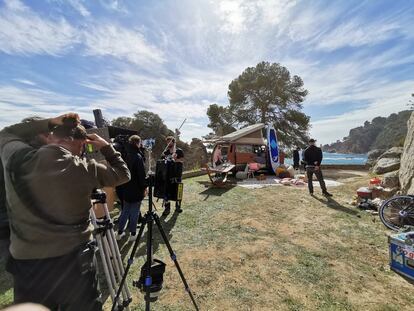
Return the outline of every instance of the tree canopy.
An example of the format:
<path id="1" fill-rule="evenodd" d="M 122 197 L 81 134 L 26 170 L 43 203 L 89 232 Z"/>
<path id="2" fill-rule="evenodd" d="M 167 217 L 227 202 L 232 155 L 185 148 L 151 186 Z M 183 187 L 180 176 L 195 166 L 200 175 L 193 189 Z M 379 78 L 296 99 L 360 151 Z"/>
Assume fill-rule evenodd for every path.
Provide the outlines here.
<path id="1" fill-rule="evenodd" d="M 153 159 L 158 159 L 166 146 L 165 138 L 168 136 L 174 136 L 174 132 L 166 127 L 162 119 L 156 114 L 148 111 L 142 110 L 134 114 L 133 117 L 118 117 L 112 121 L 112 125 L 115 126 L 136 130 L 142 139 L 155 138 L 155 145 L 153 149 Z M 200 140 L 195 138 L 194 137 L 190 145 L 180 140 L 179 131 L 176 130 L 177 146 L 182 149 L 185 155 L 184 169 L 190 169 L 199 168 L 208 161 L 206 149 Z"/>
<path id="2" fill-rule="evenodd" d="M 155 138 L 155 145 L 153 149 L 154 154 L 157 158 L 165 147 L 165 139 L 167 136 L 174 135 L 174 132 L 168 129 L 161 118 L 156 114 L 145 110 L 141 110 L 134 114 L 133 117 L 118 117 L 112 121 L 112 125 L 115 126 L 131 129 L 137 131 L 139 136 L 143 139 L 151 138 Z"/>
<path id="3" fill-rule="evenodd" d="M 305 144 L 308 138 L 309 122 L 309 117 L 302 112 L 302 103 L 308 93 L 304 88 L 302 79 L 295 75 L 292 77 L 288 69 L 277 63 L 262 62 L 253 67 L 249 67 L 237 78 L 232 81 L 229 86 L 228 93 L 229 105 L 225 107 L 214 104 L 209 106 L 207 112 L 210 122 L 208 126 L 213 129 L 216 135 L 224 135 L 230 133 L 236 129 L 257 123 L 262 123 L 273 124 L 277 132 L 279 140 L 286 146 L 301 145 Z"/>

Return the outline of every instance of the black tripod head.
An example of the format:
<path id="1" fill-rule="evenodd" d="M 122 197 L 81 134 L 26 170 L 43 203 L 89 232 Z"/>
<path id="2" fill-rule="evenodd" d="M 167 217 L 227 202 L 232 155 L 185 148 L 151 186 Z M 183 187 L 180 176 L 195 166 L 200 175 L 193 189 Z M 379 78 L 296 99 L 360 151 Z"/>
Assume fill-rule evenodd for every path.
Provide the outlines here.
<path id="1" fill-rule="evenodd" d="M 91 195 L 91 199 L 95 202 L 93 203 L 102 203 L 102 204 L 106 203 L 106 193 L 101 189 L 94 189 Z"/>

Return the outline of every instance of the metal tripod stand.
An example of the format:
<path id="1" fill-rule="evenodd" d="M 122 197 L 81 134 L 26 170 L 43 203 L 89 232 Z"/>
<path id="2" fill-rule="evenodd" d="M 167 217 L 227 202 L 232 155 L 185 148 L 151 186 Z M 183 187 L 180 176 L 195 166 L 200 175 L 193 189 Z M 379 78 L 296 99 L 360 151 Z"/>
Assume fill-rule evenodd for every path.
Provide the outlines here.
<path id="1" fill-rule="evenodd" d="M 123 286 L 130 268 L 133 263 L 135 255 L 144 231 L 144 227 L 147 226 L 147 244 L 146 253 L 147 257 L 146 264 L 146 272 L 145 283 L 142 285 L 145 290 L 145 301 L 146 305 L 145 310 L 150 311 L 151 295 L 151 287 L 153 284 L 153 280 L 151 274 L 151 268 L 153 261 L 152 251 L 153 223 L 155 223 L 167 247 L 171 257 L 184 285 L 185 289 L 188 293 L 195 308 L 198 311 L 199 309 L 192 292 L 186 280 L 179 264 L 177 260 L 177 256 L 174 252 L 162 227 L 159 216 L 153 211 L 153 194 L 154 176 L 150 170 L 147 178 L 148 182 L 148 195 L 149 207 L 147 212 L 144 217 L 143 223 L 139 230 L 137 238 L 134 244 L 123 275 L 121 282 L 114 300 L 116 302 L 120 295 L 121 295 Z M 116 304 L 114 303 L 111 310 L 116 311 Z"/>
<path id="2" fill-rule="evenodd" d="M 113 223 L 110 217 L 106 202 L 106 193 L 98 188 L 92 194 L 92 202 L 96 208 L 97 204 L 101 204 L 104 213 L 103 217 L 97 218 L 96 214 L 92 208 L 90 213 L 93 226 L 94 226 L 94 233 L 98 246 L 100 256 L 108 287 L 113 304 L 117 309 L 115 310 L 125 310 L 129 311 L 129 305 L 132 300 L 127 284 L 119 285 L 124 273 L 124 268 L 120 252 L 115 237 L 113 227 Z M 116 295 L 119 286 L 120 290 L 120 295 Z"/>

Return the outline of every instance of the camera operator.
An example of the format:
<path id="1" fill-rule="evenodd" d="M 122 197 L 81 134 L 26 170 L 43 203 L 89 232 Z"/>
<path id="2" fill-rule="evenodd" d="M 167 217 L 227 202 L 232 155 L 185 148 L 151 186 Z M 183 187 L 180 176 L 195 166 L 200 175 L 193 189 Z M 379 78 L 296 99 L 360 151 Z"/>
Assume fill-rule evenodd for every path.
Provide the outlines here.
<path id="1" fill-rule="evenodd" d="M 166 139 L 167 145 L 161 157 L 163 159 L 164 159 L 180 163 L 183 163 L 184 159 L 184 154 L 183 150 L 177 147 L 176 146 L 176 139 L 172 136 L 167 136 Z M 164 208 L 163 216 L 167 216 L 170 212 L 170 208 L 171 204 L 168 200 L 165 200 L 164 205 L 165 210 Z M 178 214 L 182 212 L 181 205 L 181 201 L 176 201 L 175 204 L 175 210 Z M 180 182 L 182 176 L 179 176 L 177 182 Z"/>
<path id="2" fill-rule="evenodd" d="M 119 240 L 126 235 L 124 231 L 127 221 L 129 221 L 128 227 L 131 235 L 130 236 L 129 241 L 135 241 L 137 237 L 136 232 L 140 211 L 141 202 L 145 196 L 146 188 L 146 175 L 144 165 L 144 161 L 141 154 L 141 138 L 137 135 L 133 135 L 128 139 L 128 143 L 126 147 L 126 151 L 125 160 L 131 173 L 131 180 L 127 183 L 120 186 L 122 194 L 122 210 L 119 218 L 117 239 Z"/>
<path id="3" fill-rule="evenodd" d="M 42 304 L 53 310 L 102 310 L 95 266 L 94 250 L 90 244 L 93 228 L 89 221 L 89 211 L 91 207 L 90 195 L 94 188 L 106 186 L 115 186 L 128 181 L 130 176 L 128 168 L 117 152 L 103 139 L 95 134 L 87 135 L 85 129 L 79 125 L 79 115 L 71 113 L 50 119 L 21 123 L 4 128 L 0 133 L 0 155 L 4 165 L 4 172 L 9 218 L 11 231 L 10 256 L 7 263 L 7 269 L 14 277 L 14 303 L 30 302 Z M 96 149 L 100 149 L 109 164 L 108 166 L 81 158 L 85 143 L 92 144 Z M 51 132 L 48 138 L 48 144 L 37 149 L 26 143 L 27 138 L 37 134 Z"/>

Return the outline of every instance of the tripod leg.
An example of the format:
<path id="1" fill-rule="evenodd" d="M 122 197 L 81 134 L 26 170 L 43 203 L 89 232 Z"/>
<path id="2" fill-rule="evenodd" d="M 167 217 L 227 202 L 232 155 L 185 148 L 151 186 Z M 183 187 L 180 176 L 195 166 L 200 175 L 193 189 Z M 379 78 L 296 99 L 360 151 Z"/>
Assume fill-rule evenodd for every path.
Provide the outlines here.
<path id="1" fill-rule="evenodd" d="M 140 228 L 139 232 L 138 233 L 137 238 L 132 249 L 130 256 L 128 260 L 127 265 L 124 272 L 121 280 L 116 294 L 115 299 L 118 299 L 121 293 L 123 287 L 125 283 L 127 275 L 132 264 L 134 260 L 134 257 L 139 245 L 140 240 L 141 240 L 146 222 L 144 222 Z M 116 303 L 113 303 L 113 305 L 111 309 L 111 311 L 115 311 Z M 117 300 L 112 300 L 115 301 Z"/>
<path id="2" fill-rule="evenodd" d="M 111 262 L 110 257 L 108 259 L 107 252 L 105 246 L 105 237 L 102 232 L 98 232 L 94 234 L 97 241 L 98 248 L 107 283 L 109 292 L 113 302 L 115 305 L 119 303 L 118 299 L 114 300 L 115 298 L 115 293 L 116 283 L 113 277 L 113 270 Z M 98 230 L 102 228 L 97 219 L 95 214 L 92 209 L 90 214 L 91 220 L 94 226 L 95 230 Z"/>
<path id="3" fill-rule="evenodd" d="M 116 278 L 114 268 L 114 264 L 113 259 L 114 261 L 113 255 L 110 248 L 107 238 L 106 234 L 102 239 L 103 245 L 103 252 L 106 259 L 107 266 L 109 271 L 109 274 L 112 286 L 111 290 L 115 295 L 115 291 L 117 287 L 117 285 Z M 122 301 L 119 296 L 115 297 L 113 301 L 119 305 L 121 307 L 123 306 Z"/>
<path id="4" fill-rule="evenodd" d="M 152 258 L 152 234 L 153 218 L 154 220 L 152 213 L 148 213 L 148 219 L 147 226 L 148 224 L 147 237 L 147 275 L 145 281 L 146 292 L 145 297 L 146 306 L 145 310 L 150 311 L 150 297 L 151 291 L 150 293 L 152 282 L 151 272 Z M 151 201 L 150 204 L 152 203 Z"/>
<path id="5" fill-rule="evenodd" d="M 108 263 L 104 252 L 104 248 L 102 238 L 102 236 L 98 235 L 96 237 L 98 243 L 98 247 L 102 264 L 107 282 L 108 288 L 109 291 L 112 299 L 114 302 L 115 294 L 111 276 L 110 275 L 109 267 L 110 263 Z"/>
<path id="6" fill-rule="evenodd" d="M 109 250 L 108 250 L 111 256 L 113 268 L 115 280 L 116 282 L 122 279 L 121 269 L 120 264 L 122 267 L 122 260 L 120 263 L 120 257 L 118 257 L 119 251 L 119 250 L 115 241 L 115 240 L 111 234 L 111 230 L 113 233 L 113 229 L 108 229 L 105 234 L 106 244 L 109 245 Z M 130 297 L 126 283 L 122 288 L 122 298 L 121 302 L 124 304 L 121 306 L 125 306 L 128 310 L 127 304 L 128 305 L 130 301 Z M 117 290 L 117 283 L 115 283 L 114 292 Z"/>
<path id="7" fill-rule="evenodd" d="M 154 219 L 157 226 L 168 249 L 171 259 L 173 260 L 178 272 L 185 287 L 185 289 L 188 293 L 192 301 L 194 306 L 197 311 L 199 310 L 198 306 L 195 300 L 191 290 L 186 280 L 178 262 L 175 254 L 162 227 L 160 220 L 157 214 L 154 213 Z"/>
<path id="8" fill-rule="evenodd" d="M 117 242 L 115 236 L 114 231 L 112 227 L 107 230 L 106 234 L 111 250 L 113 258 L 114 265 L 117 279 L 119 281 L 121 280 L 124 272 L 124 268 L 121 256 Z M 131 302 L 132 298 L 127 285 L 125 284 L 123 287 L 122 293 L 124 304 L 127 305 Z M 104 209 L 107 219 L 111 219 L 106 202 L 104 205 Z M 129 310 L 128 306 L 126 310 Z"/>

